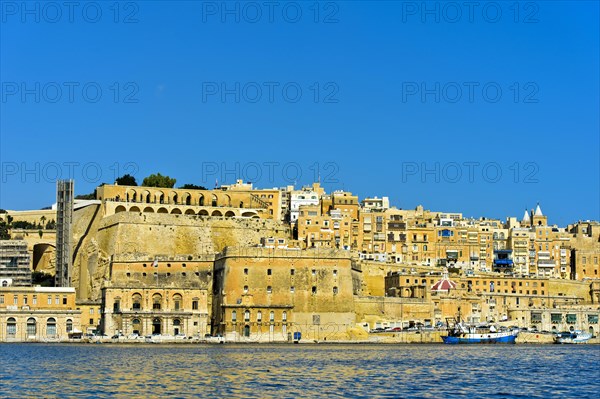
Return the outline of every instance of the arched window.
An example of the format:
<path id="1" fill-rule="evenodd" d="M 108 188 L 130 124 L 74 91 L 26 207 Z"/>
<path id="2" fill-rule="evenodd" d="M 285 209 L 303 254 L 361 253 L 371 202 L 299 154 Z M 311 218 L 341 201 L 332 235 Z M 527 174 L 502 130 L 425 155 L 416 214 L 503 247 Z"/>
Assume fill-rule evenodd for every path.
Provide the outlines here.
<path id="1" fill-rule="evenodd" d="M 52 318 L 48 318 L 47 320 L 46 327 L 46 335 L 50 337 L 52 337 L 56 336 L 56 331 L 57 333 L 56 326 L 56 319 Z"/>
<path id="2" fill-rule="evenodd" d="M 181 324 L 181 323 L 180 319 L 174 319 L 173 321 L 173 325 L 176 326 L 180 326 Z"/>
<path id="3" fill-rule="evenodd" d="M 71 319 L 67 319 L 66 322 L 66 331 L 67 333 L 71 333 L 73 330 L 73 323 Z"/>
<path id="4" fill-rule="evenodd" d="M 336 295 L 338 294 L 338 288 L 339 287 L 335 286 L 333 288 L 333 294 Z"/>
<path id="5" fill-rule="evenodd" d="M 283 322 L 287 321 L 287 313 L 285 310 L 282 314 L 282 321 L 285 321 Z"/>
<path id="6" fill-rule="evenodd" d="M 271 311 L 269 317 L 269 318 L 272 323 L 275 319 L 274 311 Z"/>
<path id="7" fill-rule="evenodd" d="M 250 312 L 249 310 L 245 310 L 244 313 L 244 321 L 246 322 L 250 321 Z"/>
<path id="8" fill-rule="evenodd" d="M 231 317 L 233 323 L 234 321 L 234 324 L 237 320 L 237 312 L 234 310 L 233 309 Z"/>
<path id="9" fill-rule="evenodd" d="M 8 283 L 5 279 L 2 283 L 2 287 L 7 287 L 8 285 Z"/>
<path id="10" fill-rule="evenodd" d="M 29 318 L 27 321 L 27 335 L 30 336 L 35 336 L 37 332 L 36 320 L 33 318 Z"/>
<path id="11" fill-rule="evenodd" d="M 141 310 L 141 307 L 142 297 L 139 293 L 135 293 L 132 297 L 132 309 L 135 310 Z"/>
<path id="12" fill-rule="evenodd" d="M 13 317 L 7 319 L 7 336 L 12 337 L 14 337 L 16 334 L 16 322 L 15 318 L 11 318 Z"/>
<path id="13" fill-rule="evenodd" d="M 132 321 L 132 327 L 133 333 L 140 333 L 140 328 L 141 326 L 140 319 L 136 318 L 135 317 Z"/>
<path id="14" fill-rule="evenodd" d="M 176 294 L 173 296 L 174 310 L 180 310 L 182 307 L 182 297 L 180 294 Z"/>
<path id="15" fill-rule="evenodd" d="M 259 311 L 257 313 L 257 322 L 262 322 L 262 313 L 263 312 Z"/>
<path id="16" fill-rule="evenodd" d="M 162 296 L 159 294 L 154 294 L 153 297 L 153 310 L 159 310 L 161 309 L 162 301 Z"/>

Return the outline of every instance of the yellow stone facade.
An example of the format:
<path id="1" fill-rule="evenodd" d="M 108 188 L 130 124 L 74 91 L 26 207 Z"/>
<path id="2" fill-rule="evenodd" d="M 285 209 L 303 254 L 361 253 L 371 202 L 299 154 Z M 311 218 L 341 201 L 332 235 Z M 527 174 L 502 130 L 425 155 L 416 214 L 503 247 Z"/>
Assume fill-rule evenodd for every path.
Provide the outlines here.
<path id="1" fill-rule="evenodd" d="M 75 288 L 45 287 L 2 287 L 0 291 L 0 342 L 45 341 L 65 341 L 69 339 L 70 335 L 75 332 L 81 332 L 81 325 L 80 321 L 81 311 L 75 307 Z"/>

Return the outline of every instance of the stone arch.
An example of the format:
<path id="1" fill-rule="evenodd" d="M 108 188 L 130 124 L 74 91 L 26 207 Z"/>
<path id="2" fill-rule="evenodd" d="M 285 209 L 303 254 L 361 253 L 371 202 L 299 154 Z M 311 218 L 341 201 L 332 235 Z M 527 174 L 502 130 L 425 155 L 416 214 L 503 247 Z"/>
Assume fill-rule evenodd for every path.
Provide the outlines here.
<path id="1" fill-rule="evenodd" d="M 145 213 L 154 213 L 154 209 L 152 207 L 148 206 L 149 207 L 145 207 L 143 211 Z"/>
<path id="2" fill-rule="evenodd" d="M 126 201 L 129 202 L 137 202 L 138 198 L 137 192 L 135 190 L 131 189 L 128 189 L 126 193 Z"/>
<path id="3" fill-rule="evenodd" d="M 122 205 L 120 205 L 115 208 L 115 213 L 125 212 L 126 210 L 126 208 Z"/>
<path id="4" fill-rule="evenodd" d="M 172 191 L 169 194 L 168 199 L 168 203 L 177 204 L 178 204 L 179 197 L 177 193 L 178 192 Z"/>
<path id="5" fill-rule="evenodd" d="M 27 335 L 27 336 L 32 337 L 37 335 L 37 322 L 35 318 L 31 317 L 27 319 L 26 329 Z"/>
<path id="6" fill-rule="evenodd" d="M 157 213 L 168 213 L 167 209 L 163 207 L 162 207 L 158 209 Z"/>
<path id="7" fill-rule="evenodd" d="M 182 214 L 182 211 L 178 208 L 174 208 L 173 210 L 172 208 L 171 214 Z"/>
<path id="8" fill-rule="evenodd" d="M 203 209 L 198 212 L 198 215 L 203 216 L 209 216 L 209 212 L 207 210 Z"/>
<path id="9" fill-rule="evenodd" d="M 57 326 L 55 317 L 51 317 L 47 319 L 46 324 L 46 336 L 49 337 L 56 337 L 57 333 Z"/>
<path id="10" fill-rule="evenodd" d="M 41 243 L 33 245 L 33 258 L 32 263 L 33 271 L 37 271 L 38 268 L 45 269 L 50 266 L 52 261 L 55 257 L 55 253 L 56 249 L 54 245 L 47 243 Z"/>
<path id="11" fill-rule="evenodd" d="M 214 207 L 218 206 L 218 198 L 216 194 L 212 194 L 211 199 L 211 203 L 210 205 Z"/>
<path id="12" fill-rule="evenodd" d="M 137 213 L 141 212 L 139 207 L 135 206 L 131 206 L 133 207 L 130 207 L 129 212 L 137 212 Z"/>
<path id="13" fill-rule="evenodd" d="M 152 297 L 152 302 L 153 304 L 152 309 L 155 310 L 161 310 L 162 308 L 162 295 L 158 293 L 155 293 Z"/>
<path id="14" fill-rule="evenodd" d="M 151 195 L 149 191 L 147 190 L 145 190 L 141 195 L 140 199 L 139 197 L 139 202 L 148 203 L 152 202 L 151 201 Z"/>
<path id="15" fill-rule="evenodd" d="M 164 193 L 165 192 L 159 191 L 157 192 L 155 197 L 156 199 L 156 201 L 154 202 L 158 203 L 163 204 L 167 203 L 167 198 Z"/>
<path id="16" fill-rule="evenodd" d="M 186 215 L 195 215 L 195 213 L 193 209 L 187 209 L 185 212 Z"/>
<path id="17" fill-rule="evenodd" d="M 192 197 L 190 193 L 189 192 L 185 192 L 182 196 L 182 204 L 189 205 L 187 206 L 192 205 Z"/>
<path id="18" fill-rule="evenodd" d="M 231 207 L 231 197 L 227 194 L 223 194 L 222 197 L 221 202 L 221 206 Z"/>
<path id="19" fill-rule="evenodd" d="M 260 219 L 260 217 L 256 214 L 253 216 L 251 217 L 254 219 Z"/>
<path id="20" fill-rule="evenodd" d="M 198 200 L 198 205 L 200 206 L 204 206 L 205 201 L 204 196 L 205 195 L 200 194 Z"/>
<path id="21" fill-rule="evenodd" d="M 135 310 L 141 310 L 142 306 L 142 295 L 138 292 L 137 292 L 132 295 L 132 309 Z"/>
<path id="22" fill-rule="evenodd" d="M 245 211 L 247 212 L 243 212 L 241 216 L 244 217 L 252 217 L 256 215 L 256 213 L 252 212 Z"/>
<path id="23" fill-rule="evenodd" d="M 222 216 L 222 213 L 218 210 L 214 210 L 211 215 L 212 216 Z"/>
<path id="24" fill-rule="evenodd" d="M 152 333 L 155 334 L 161 334 L 162 332 L 162 327 L 161 329 L 162 322 L 160 318 L 156 317 L 152 319 Z"/>
<path id="25" fill-rule="evenodd" d="M 225 213 L 225 217 L 234 217 L 237 215 L 232 211 L 230 210 Z"/>

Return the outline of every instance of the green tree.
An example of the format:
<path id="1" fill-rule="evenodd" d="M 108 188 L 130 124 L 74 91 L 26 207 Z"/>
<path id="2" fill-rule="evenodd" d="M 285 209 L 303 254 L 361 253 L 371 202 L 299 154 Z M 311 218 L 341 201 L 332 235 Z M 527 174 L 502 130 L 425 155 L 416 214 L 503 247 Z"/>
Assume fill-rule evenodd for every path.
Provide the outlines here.
<path id="1" fill-rule="evenodd" d="M 92 200 L 96 199 L 96 188 L 93 193 L 86 194 L 80 195 L 75 196 L 75 199 L 88 200 Z"/>
<path id="2" fill-rule="evenodd" d="M 9 240 L 10 238 L 10 236 L 8 232 L 8 226 L 5 221 L 0 220 L 0 240 Z"/>
<path id="3" fill-rule="evenodd" d="M 163 176 L 159 173 L 156 174 L 153 174 L 145 178 L 142 183 L 142 186 L 150 187 L 167 188 L 173 188 L 177 180 L 168 176 Z"/>
<path id="4" fill-rule="evenodd" d="M 129 174 L 126 174 L 116 179 L 116 184 L 124 186 L 136 186 L 138 185 L 136 181 L 135 177 Z"/>
<path id="5" fill-rule="evenodd" d="M 40 285 L 43 287 L 53 287 L 54 285 L 54 276 L 43 272 L 39 272 L 35 271 L 37 272 L 32 272 L 32 284 L 35 285 Z"/>
<path id="6" fill-rule="evenodd" d="M 183 189 L 201 190 L 208 190 L 203 186 L 201 186 L 193 184 L 185 184 L 182 186 L 178 188 Z"/>

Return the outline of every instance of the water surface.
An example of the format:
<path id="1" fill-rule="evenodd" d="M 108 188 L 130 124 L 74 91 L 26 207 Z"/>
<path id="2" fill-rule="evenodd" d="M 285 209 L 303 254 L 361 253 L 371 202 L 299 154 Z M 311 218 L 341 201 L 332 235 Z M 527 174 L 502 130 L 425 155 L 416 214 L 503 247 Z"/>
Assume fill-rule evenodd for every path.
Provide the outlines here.
<path id="1" fill-rule="evenodd" d="M 199 397 L 222 398 L 295 398 L 300 397 L 383 398 L 597 398 L 600 391 L 600 346 L 518 345 L 474 346 L 417 345 L 169 345 L 1 344 L 0 349 L 0 398 L 86 398 L 165 397 L 180 398 Z"/>

